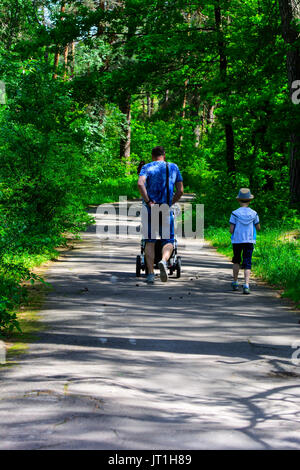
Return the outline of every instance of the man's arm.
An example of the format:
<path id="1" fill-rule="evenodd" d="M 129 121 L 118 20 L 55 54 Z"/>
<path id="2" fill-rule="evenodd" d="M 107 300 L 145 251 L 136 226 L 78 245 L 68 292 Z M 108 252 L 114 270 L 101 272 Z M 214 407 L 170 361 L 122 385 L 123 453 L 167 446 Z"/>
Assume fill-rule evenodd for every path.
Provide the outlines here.
<path id="1" fill-rule="evenodd" d="M 182 181 L 180 182 L 175 183 L 175 186 L 176 190 L 172 200 L 172 205 L 176 203 L 182 197 L 184 190 L 183 186 L 183 182 Z"/>
<path id="2" fill-rule="evenodd" d="M 255 227 L 257 231 L 261 230 L 261 228 L 260 223 L 259 223 L 255 225 Z"/>
<path id="3" fill-rule="evenodd" d="M 235 225 L 235 224 L 230 223 L 230 229 L 229 230 L 232 235 L 234 233 Z"/>
<path id="4" fill-rule="evenodd" d="M 146 180 L 146 179 L 145 175 L 141 175 L 140 177 L 139 175 L 137 186 L 138 184 L 138 189 L 142 197 L 147 204 L 149 201 L 150 205 L 155 202 L 153 201 L 150 202 L 150 200 L 150 199 L 147 192 L 145 184 Z"/>

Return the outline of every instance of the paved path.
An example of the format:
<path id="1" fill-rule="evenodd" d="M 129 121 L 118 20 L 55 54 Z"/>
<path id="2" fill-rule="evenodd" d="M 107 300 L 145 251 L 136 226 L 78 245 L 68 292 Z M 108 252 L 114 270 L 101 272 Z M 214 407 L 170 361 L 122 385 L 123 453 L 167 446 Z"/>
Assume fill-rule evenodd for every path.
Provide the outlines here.
<path id="1" fill-rule="evenodd" d="M 48 279 L 54 287 L 42 311 L 42 321 L 46 327 L 16 368 L 1 369 L 0 449 L 276 449 L 300 449 L 300 365 L 292 363 L 293 343 L 299 339 L 299 317 L 271 290 L 261 285 L 253 285 L 253 294 L 248 297 L 230 290 L 231 264 L 207 245 L 197 252 L 183 250 L 183 277 L 162 284 L 158 278 L 156 285 L 147 287 L 144 278 L 135 279 L 135 257 L 139 250 L 138 240 L 100 241 L 92 227 L 83 237 L 83 242 L 60 258 L 48 271 Z"/>

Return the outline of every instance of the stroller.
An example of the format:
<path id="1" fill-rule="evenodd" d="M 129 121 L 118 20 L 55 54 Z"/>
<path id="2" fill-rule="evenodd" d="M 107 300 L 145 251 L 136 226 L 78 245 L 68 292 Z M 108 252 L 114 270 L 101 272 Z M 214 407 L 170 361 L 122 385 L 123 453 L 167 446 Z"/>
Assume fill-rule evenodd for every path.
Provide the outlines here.
<path id="1" fill-rule="evenodd" d="M 175 239 L 173 251 L 171 256 L 167 263 L 168 270 L 170 275 L 173 275 L 174 271 L 176 271 L 176 278 L 181 278 L 181 257 L 177 255 L 177 240 Z M 148 271 L 145 259 L 145 243 L 146 245 L 144 238 L 141 241 L 141 254 L 136 256 L 136 276 L 139 277 L 141 276 L 141 271 L 145 271 L 146 276 L 148 273 Z M 157 239 L 155 243 L 155 252 L 154 267 L 158 269 L 158 264 L 161 259 L 162 255 L 162 249 L 161 240 Z"/>

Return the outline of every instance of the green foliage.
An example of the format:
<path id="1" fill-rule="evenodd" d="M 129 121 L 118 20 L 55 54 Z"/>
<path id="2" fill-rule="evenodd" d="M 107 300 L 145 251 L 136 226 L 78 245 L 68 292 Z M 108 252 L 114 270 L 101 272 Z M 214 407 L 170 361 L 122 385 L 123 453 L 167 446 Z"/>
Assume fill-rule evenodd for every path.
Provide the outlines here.
<path id="1" fill-rule="evenodd" d="M 95 120 L 84 110 L 80 109 L 72 97 L 72 91 L 66 83 L 52 78 L 52 74 L 47 65 L 37 61 L 30 60 L 19 74 L 6 80 L 9 99 L 8 104 L 0 109 L 0 148 L 1 156 L 0 179 L 0 259 L 1 263 L 0 274 L 1 316 L 0 331 L 10 329 L 18 326 L 14 311 L 20 303 L 26 302 L 26 290 L 23 283 L 36 280 L 30 270 L 40 259 L 45 260 L 63 240 L 62 233 L 70 232 L 77 233 L 92 221 L 85 211 L 85 200 L 88 188 L 92 187 L 95 179 L 106 170 L 98 164 L 98 171 L 91 174 L 90 167 L 95 167 L 99 161 L 99 148 L 95 144 L 105 125 L 95 125 Z M 109 124 L 108 133 L 113 132 L 113 124 Z"/>
<path id="2" fill-rule="evenodd" d="M 128 200 L 132 199 L 136 199 L 140 197 L 137 187 L 137 176 L 129 176 L 121 178 L 109 178 L 105 179 L 99 187 L 95 187 L 94 192 L 90 195 L 89 200 L 89 204 L 99 204 L 113 202 L 118 202 L 120 196 L 126 196 Z"/>
<path id="3" fill-rule="evenodd" d="M 0 337 L 4 336 L 3 335 L 3 331 L 8 332 L 8 333 L 12 332 L 15 328 L 20 331 L 19 323 L 17 319 L 17 314 L 13 310 L 13 305 L 9 298 L 7 297 L 1 296 L 0 305 Z M 10 291 L 8 291 L 8 295 L 14 294 Z"/>
<path id="4" fill-rule="evenodd" d="M 205 210 L 205 226 L 208 227 L 212 225 L 221 227 L 228 223 L 230 213 L 235 209 L 239 207 L 236 197 L 240 187 L 249 187 L 249 178 L 245 175 L 237 173 L 229 178 L 227 174 L 221 171 L 216 171 L 208 170 L 204 171 L 198 170 L 195 174 L 193 181 L 193 187 L 196 192 L 196 202 L 204 204 Z M 298 219 L 297 211 L 288 207 L 286 199 L 287 186 L 288 184 L 287 175 L 281 172 L 282 180 L 275 179 L 274 190 L 264 191 L 263 187 L 257 188 L 257 191 L 251 189 L 255 197 L 251 203 L 251 207 L 258 212 L 261 221 L 263 225 L 272 227 L 282 225 L 283 220 L 286 230 L 295 226 Z"/>
<path id="5" fill-rule="evenodd" d="M 35 281 L 32 267 L 55 255 L 55 247 L 63 243 L 66 232 L 76 234 L 91 222 L 85 209 L 88 204 L 116 201 L 121 194 L 129 199 L 138 197 L 136 167 L 141 160 L 150 161 L 152 147 L 164 144 L 168 160 L 178 164 L 183 175 L 185 189 L 196 193 L 197 202 L 205 204 L 205 223 L 208 233 L 223 233 L 231 211 L 237 207 L 235 198 L 240 186 L 249 186 L 255 195 L 252 206 L 259 214 L 264 229 L 255 254 L 256 272 L 281 286 L 295 298 L 298 251 L 290 243 L 272 242 L 272 236 L 279 238 L 276 230 L 293 230 L 299 222 L 299 212 L 289 206 L 289 181 L 292 168 L 289 162 L 290 133 L 299 136 L 300 122 L 300 107 L 292 104 L 289 96 L 285 63 L 287 51 L 282 35 L 278 2 L 250 0 L 192 3 L 184 1 L 130 0 L 99 4 L 98 0 L 59 1 L 3 0 L 0 9 L 0 80 L 6 83 L 7 104 L 0 104 L 0 331 L 18 327 L 15 311 L 19 304 L 26 301 L 26 283 Z M 120 160 L 120 150 L 125 142 L 129 115 L 124 106 L 129 101 L 131 105 L 131 156 L 126 162 Z M 221 235 L 213 240 L 225 250 L 225 239 Z M 216 20 L 216 6 L 220 6 L 220 25 Z M 232 130 L 232 142 L 224 131 Z M 230 168 L 230 149 L 234 168 Z"/>

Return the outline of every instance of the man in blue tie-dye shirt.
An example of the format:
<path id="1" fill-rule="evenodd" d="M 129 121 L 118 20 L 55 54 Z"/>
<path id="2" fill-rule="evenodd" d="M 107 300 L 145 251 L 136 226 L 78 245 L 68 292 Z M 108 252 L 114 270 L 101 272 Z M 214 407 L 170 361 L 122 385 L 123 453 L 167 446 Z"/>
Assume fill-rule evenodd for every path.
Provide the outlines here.
<path id="1" fill-rule="evenodd" d="M 146 213 L 148 235 L 145 239 L 146 243 L 145 250 L 146 261 L 148 270 L 147 283 L 154 284 L 154 270 L 155 244 L 156 238 L 151 238 L 151 219 L 152 207 L 156 204 L 166 204 L 170 207 L 179 200 L 183 193 L 183 180 L 181 174 L 177 165 L 168 161 L 168 172 L 169 174 L 167 182 L 167 164 L 165 160 L 165 151 L 163 147 L 159 146 L 152 149 L 152 162 L 143 166 L 140 172 L 138 183 L 139 191 L 143 199 L 143 205 L 145 209 L 141 212 Z M 159 232 L 162 239 L 162 259 L 158 264 L 160 271 L 160 277 L 163 282 L 168 281 L 167 264 L 168 260 L 172 254 L 175 234 L 174 233 L 174 214 L 171 209 L 167 215 L 167 220 L 162 215 L 162 220 L 159 227 Z M 163 238 L 164 229 L 163 225 L 168 226 L 169 238 Z M 167 183 L 169 187 L 169 201 L 167 195 Z"/>

